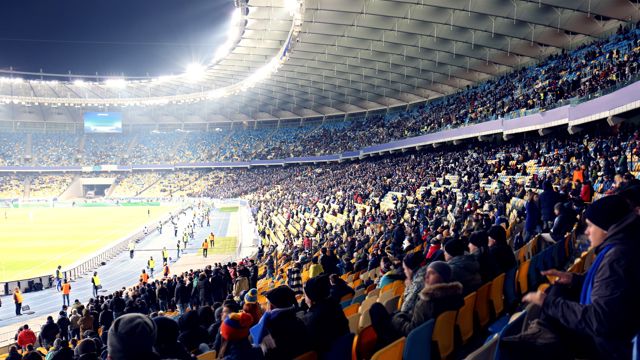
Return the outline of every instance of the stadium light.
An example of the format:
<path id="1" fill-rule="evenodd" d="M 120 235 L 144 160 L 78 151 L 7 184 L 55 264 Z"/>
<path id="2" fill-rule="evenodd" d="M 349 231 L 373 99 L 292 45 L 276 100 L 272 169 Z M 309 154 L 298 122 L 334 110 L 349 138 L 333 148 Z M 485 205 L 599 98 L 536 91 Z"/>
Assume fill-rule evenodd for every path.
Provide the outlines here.
<path id="1" fill-rule="evenodd" d="M 77 79 L 73 81 L 73 84 L 77 86 L 83 86 L 87 83 L 83 80 L 81 79 Z"/>
<path id="2" fill-rule="evenodd" d="M 126 85 L 126 80 L 121 78 L 111 78 L 113 79 L 108 79 L 105 81 L 105 85 L 108 87 L 117 88 L 124 88 Z"/>
<path id="3" fill-rule="evenodd" d="M 206 67 L 199 63 L 191 63 L 186 67 L 185 71 L 185 75 L 189 80 L 194 81 L 198 81 L 202 79 L 205 73 Z"/>
<path id="4" fill-rule="evenodd" d="M 300 5 L 300 1 L 298 0 L 284 0 L 284 4 L 285 8 L 289 13 L 292 17 L 298 10 L 299 12 Z"/>

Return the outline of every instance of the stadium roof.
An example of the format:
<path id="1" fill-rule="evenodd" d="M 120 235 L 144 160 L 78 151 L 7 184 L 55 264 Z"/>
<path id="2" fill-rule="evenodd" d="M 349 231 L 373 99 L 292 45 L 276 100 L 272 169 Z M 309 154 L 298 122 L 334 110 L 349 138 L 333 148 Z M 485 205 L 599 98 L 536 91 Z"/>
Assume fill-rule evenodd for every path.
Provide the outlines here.
<path id="1" fill-rule="evenodd" d="M 0 119 L 49 120 L 53 117 L 62 121 L 79 121 L 81 112 L 90 109 L 116 110 L 124 107 L 142 122 L 167 117 L 180 121 L 211 122 L 266 120 L 337 115 L 405 105 L 449 94 L 495 76 L 609 34 L 624 22 L 640 20 L 639 5 L 626 0 L 541 0 L 537 1 L 513 0 L 307 0 L 297 4 L 297 0 L 250 0 L 240 14 L 224 56 L 208 66 L 196 77 L 190 75 L 153 79 L 100 79 L 59 77 L 55 74 L 45 74 L 42 80 L 24 80 L 18 78 L 35 74 L 5 74 L 5 79 L 0 81 L 0 105 Z M 246 1 L 236 0 L 241 5 Z"/>

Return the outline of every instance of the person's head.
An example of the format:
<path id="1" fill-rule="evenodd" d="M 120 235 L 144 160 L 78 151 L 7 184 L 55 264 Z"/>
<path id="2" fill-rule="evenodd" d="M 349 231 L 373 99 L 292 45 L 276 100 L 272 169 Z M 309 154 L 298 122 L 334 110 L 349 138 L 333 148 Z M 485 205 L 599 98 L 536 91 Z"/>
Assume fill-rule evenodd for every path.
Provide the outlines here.
<path id="1" fill-rule="evenodd" d="M 430 263 L 425 274 L 425 285 L 430 286 L 442 283 L 447 283 L 451 281 L 452 277 L 452 271 L 450 266 L 446 262 L 440 261 L 435 261 Z"/>
<path id="2" fill-rule="evenodd" d="M 135 360 L 143 358 L 148 354 L 152 352 L 152 348 L 156 340 L 156 336 L 157 332 L 155 324 L 149 317 L 141 314 L 134 313 L 122 315 L 116 319 L 109 330 L 107 343 L 108 353 L 108 358 L 114 360 Z"/>
<path id="3" fill-rule="evenodd" d="M 412 279 L 414 272 L 419 269 L 423 259 L 421 252 L 416 252 L 409 254 L 404 257 L 402 263 L 403 270 L 405 275 L 407 279 Z"/>
<path id="4" fill-rule="evenodd" d="M 563 204 L 559 202 L 554 205 L 554 213 L 556 216 L 560 215 L 562 208 Z"/>
<path id="5" fill-rule="evenodd" d="M 506 243 L 506 230 L 501 226 L 497 225 L 493 225 L 490 229 L 488 233 L 488 247 L 492 247 L 496 245 L 505 245 Z"/>
<path id="6" fill-rule="evenodd" d="M 311 260 L 312 264 L 318 264 L 318 257 L 314 256 Z"/>
<path id="7" fill-rule="evenodd" d="M 453 258 L 464 255 L 465 249 L 465 244 L 461 240 L 457 239 L 453 239 L 449 241 L 444 245 L 445 256 L 445 260 L 448 261 Z"/>
<path id="8" fill-rule="evenodd" d="M 57 269 L 60 270 L 61 269 L 61 265 L 58 265 Z"/>
<path id="9" fill-rule="evenodd" d="M 97 270 L 96 273 L 95 271 L 93 275 L 96 276 L 98 275 Z"/>
<path id="10" fill-rule="evenodd" d="M 258 299 L 258 293 L 257 289 L 253 288 L 252 288 L 245 294 L 244 298 L 244 302 L 247 303 L 257 303 Z"/>
<path id="11" fill-rule="evenodd" d="M 178 324 L 175 320 L 162 316 L 157 316 L 152 320 L 156 326 L 157 332 L 157 337 L 154 346 L 157 352 L 161 348 L 165 346 L 170 346 L 176 344 L 178 338 L 179 332 L 179 328 Z"/>
<path id="12" fill-rule="evenodd" d="M 472 233 L 469 238 L 469 242 L 468 246 L 469 252 L 473 253 L 474 252 L 482 248 L 486 248 L 488 245 L 488 236 L 486 232 L 482 231 L 478 231 Z"/>
<path id="13" fill-rule="evenodd" d="M 306 282 L 304 287 L 305 301 L 310 308 L 314 304 L 320 301 L 325 299 L 329 296 L 330 290 L 330 285 L 328 276 L 324 275 L 321 275 L 310 279 Z"/>
<path id="14" fill-rule="evenodd" d="M 266 295 L 271 310 L 279 308 L 286 308 L 293 307 L 297 302 L 294 291 L 286 285 L 282 285 L 270 291 Z"/>
<path id="15" fill-rule="evenodd" d="M 225 300 L 222 306 L 221 317 L 221 319 L 225 319 L 230 313 L 236 312 L 241 310 L 241 308 L 238 303 L 233 300 Z"/>
<path id="16" fill-rule="evenodd" d="M 93 339 L 89 338 L 85 338 L 79 342 L 77 346 L 74 350 L 74 354 L 76 358 L 79 358 L 84 355 L 89 354 L 96 354 L 98 349 L 97 348 L 96 344 Z"/>
<path id="17" fill-rule="evenodd" d="M 23 325 L 22 329 L 24 330 L 28 330 L 29 328 L 28 324 L 24 324 L 26 325 Z"/>
<path id="18" fill-rule="evenodd" d="M 598 247 L 604 242 L 611 227 L 619 222 L 631 212 L 628 202 L 622 197 L 618 195 L 610 195 L 593 202 L 586 210 L 585 214 L 587 226 L 585 233 L 589 239 L 592 248 Z"/>
<path id="19" fill-rule="evenodd" d="M 229 314 L 222 323 L 220 327 L 220 333 L 223 339 L 227 341 L 238 341 L 247 338 L 249 334 L 249 330 L 253 323 L 253 319 L 251 315 L 247 313 L 243 312 Z"/>

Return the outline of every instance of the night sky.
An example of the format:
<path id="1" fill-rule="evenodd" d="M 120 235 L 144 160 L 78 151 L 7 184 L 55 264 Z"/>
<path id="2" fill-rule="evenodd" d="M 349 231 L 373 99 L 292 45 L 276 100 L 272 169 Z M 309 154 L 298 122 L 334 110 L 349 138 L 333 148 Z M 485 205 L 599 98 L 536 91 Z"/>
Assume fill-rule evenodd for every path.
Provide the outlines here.
<path id="1" fill-rule="evenodd" d="M 15 70 L 24 71 L 62 73 L 111 75 L 142 76 L 148 75 L 155 76 L 182 72 L 187 64 L 196 61 L 203 62 L 210 60 L 217 46 L 225 41 L 227 24 L 234 8 L 232 0 L 11 0 L 3 2 L 0 12 L 0 69 L 8 69 L 11 65 Z"/>

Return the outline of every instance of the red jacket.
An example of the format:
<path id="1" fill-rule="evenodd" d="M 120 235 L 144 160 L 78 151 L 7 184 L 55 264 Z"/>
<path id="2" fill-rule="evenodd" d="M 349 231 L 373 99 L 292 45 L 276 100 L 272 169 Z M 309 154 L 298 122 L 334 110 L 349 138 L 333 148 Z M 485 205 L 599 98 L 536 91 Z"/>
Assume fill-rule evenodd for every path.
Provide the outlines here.
<path id="1" fill-rule="evenodd" d="M 30 329 L 26 329 L 21 331 L 18 335 L 17 344 L 21 347 L 23 348 L 30 344 L 35 344 L 37 339 L 35 333 Z"/>

